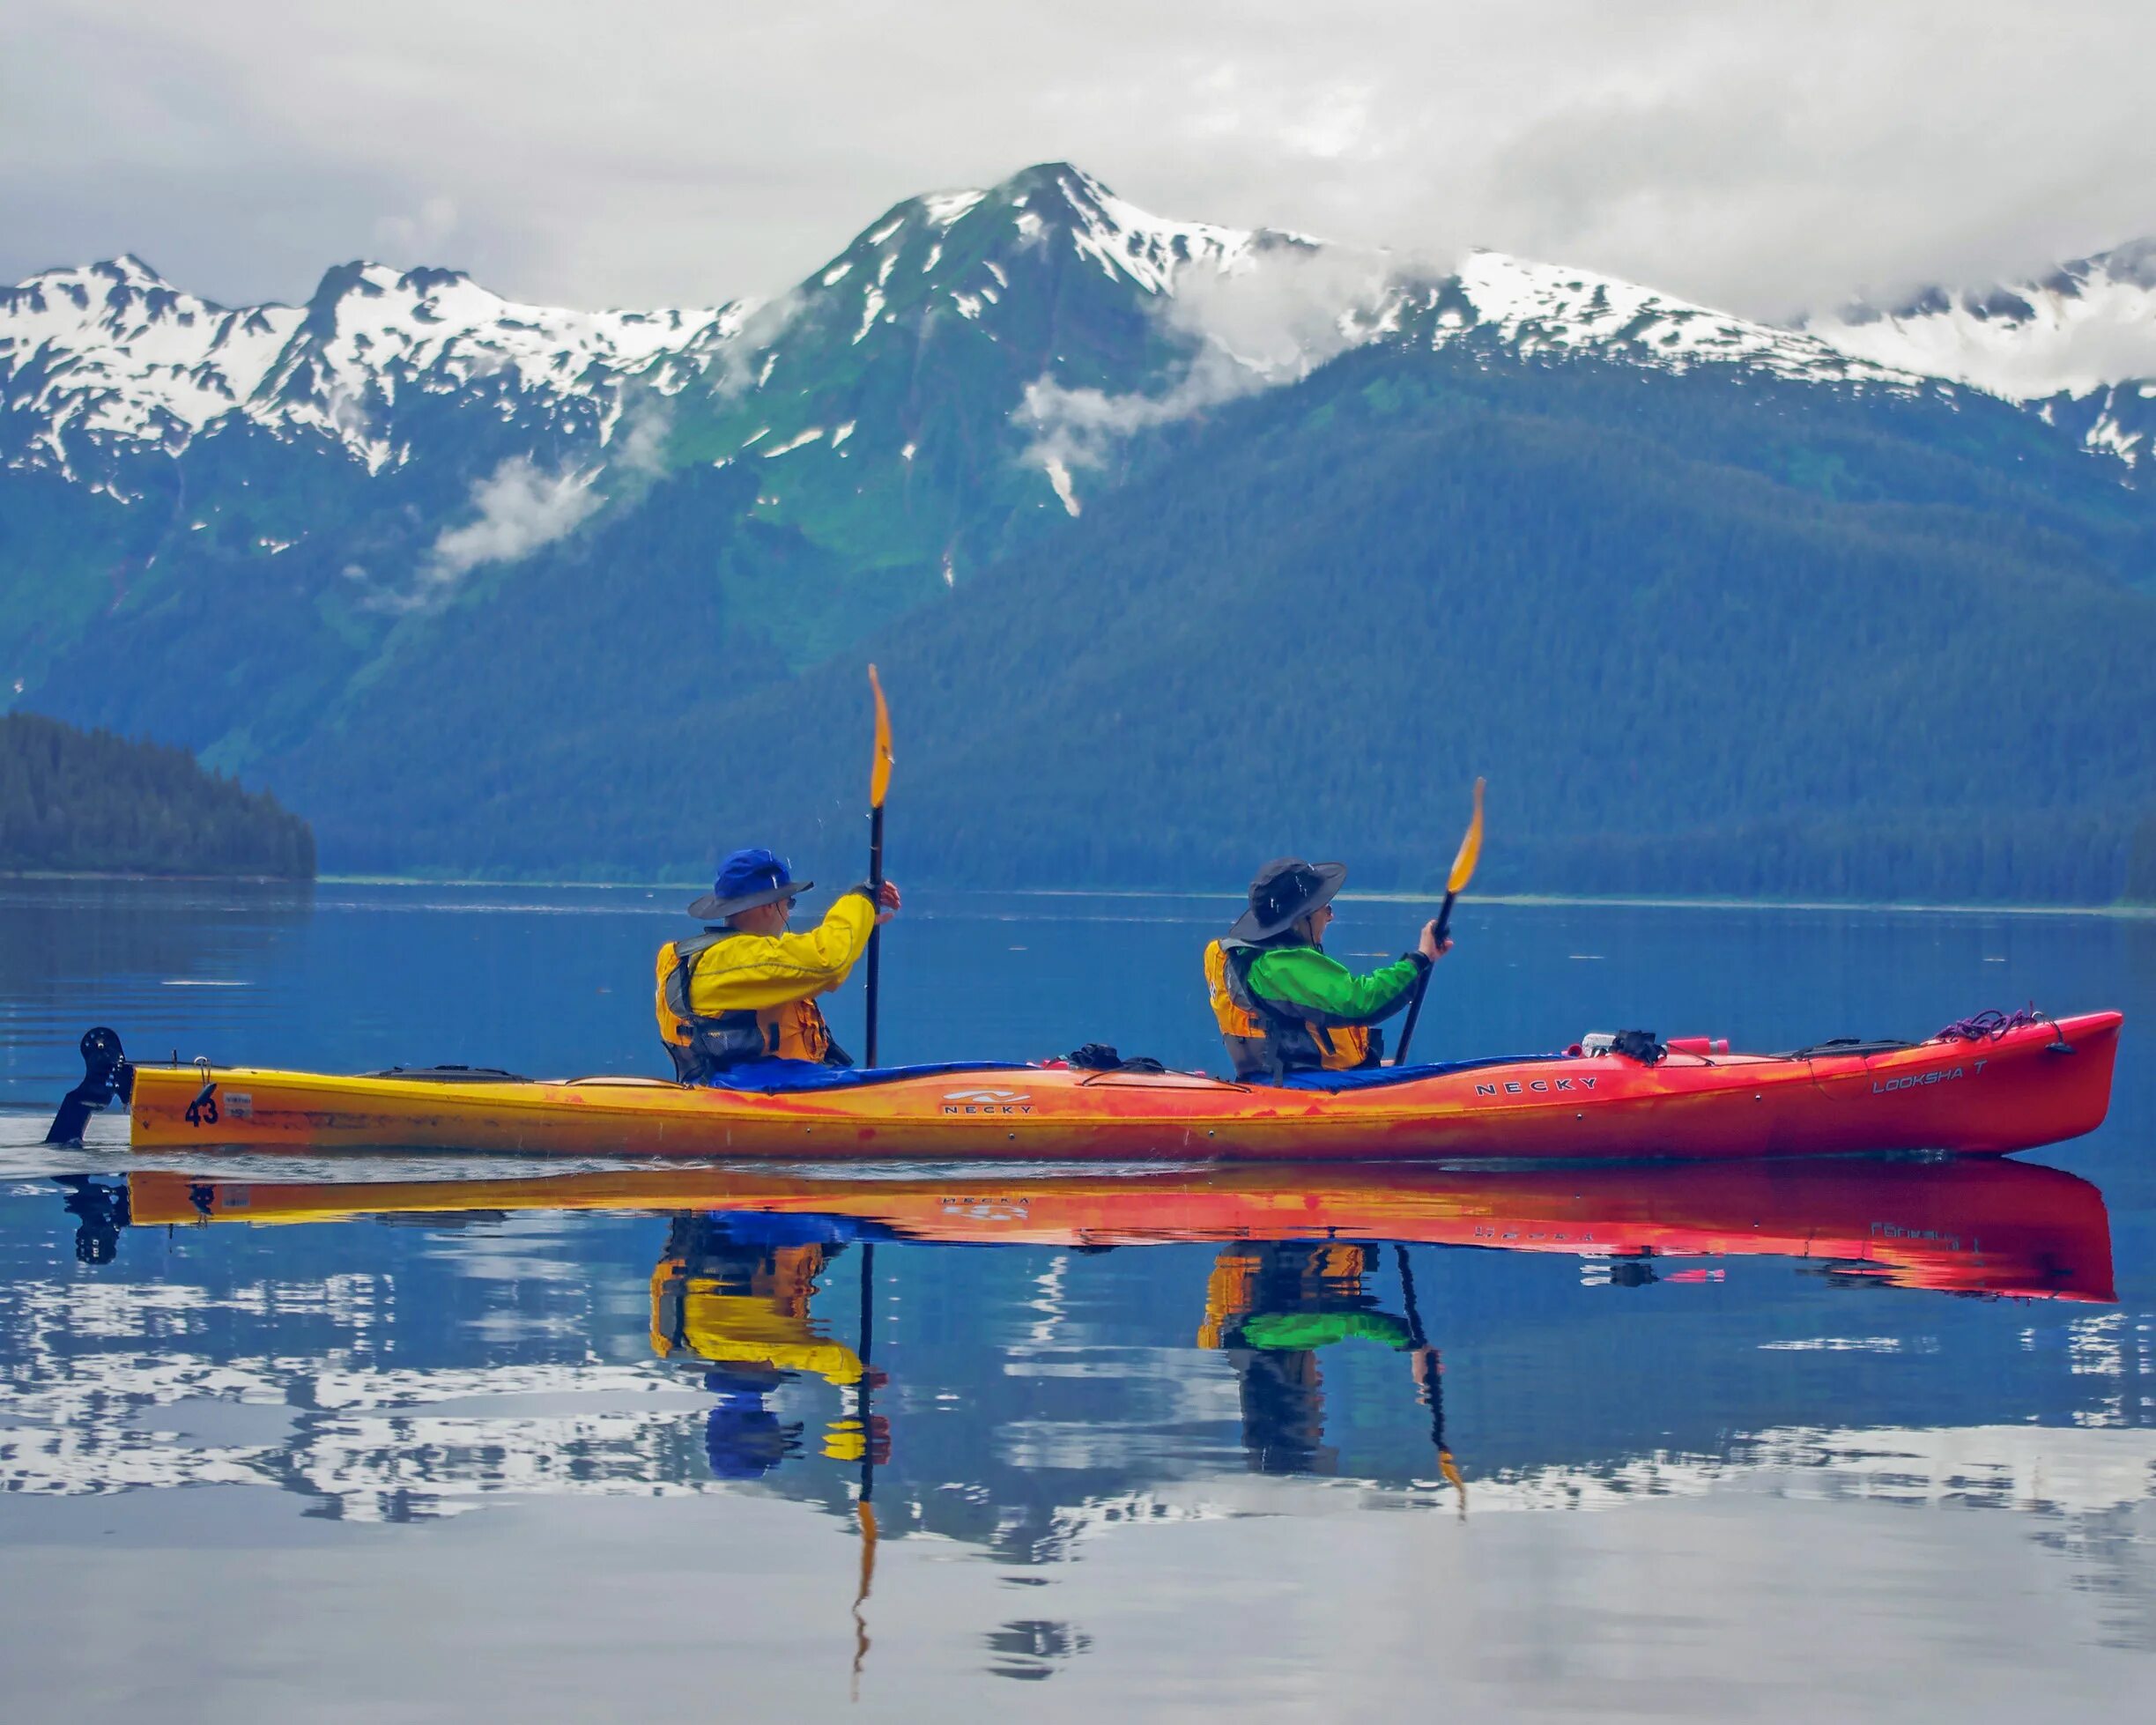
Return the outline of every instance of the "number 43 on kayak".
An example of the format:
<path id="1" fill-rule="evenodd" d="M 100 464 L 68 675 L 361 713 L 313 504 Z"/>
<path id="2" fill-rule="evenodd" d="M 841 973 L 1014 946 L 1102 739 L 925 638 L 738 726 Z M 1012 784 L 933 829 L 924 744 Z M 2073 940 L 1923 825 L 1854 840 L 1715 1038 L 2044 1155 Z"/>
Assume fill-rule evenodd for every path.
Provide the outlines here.
<path id="1" fill-rule="evenodd" d="M 654 1008 L 671 1077 L 530 1079 L 493 1069 L 443 1067 L 341 1076 L 211 1063 L 137 1065 L 105 1026 L 84 1035 L 85 1079 L 62 1101 L 47 1141 L 78 1144 L 89 1115 L 117 1100 L 128 1106 L 134 1148 L 380 1149 L 826 1159 L 900 1157 L 973 1161 L 1700 1159 L 1915 1151 L 2000 1155 L 2091 1132 L 2107 1114 L 2122 1015 L 1984 1011 L 1914 1042 L 1835 1038 L 1782 1053 L 1734 1053 L 1723 1040 L 1628 1030 L 1586 1036 L 1560 1052 L 1411 1062 L 1408 1051 L 1426 989 L 1451 945 L 1450 914 L 1476 870 L 1485 837 L 1482 781 L 1440 906 L 1398 959 L 1359 976 L 1323 950 L 1345 865 L 1283 856 L 1257 870 L 1242 914 L 1202 952 L 1205 991 L 1224 1041 L 1224 1072 L 1178 1072 L 1091 1042 L 1064 1060 L 882 1066 L 876 1062 L 880 932 L 904 907 L 884 868 L 885 808 L 893 761 L 889 710 L 871 666 L 875 725 L 866 874 L 836 895 L 813 927 L 792 927 L 797 900 L 812 888 L 761 833 L 721 857 L 710 891 L 687 907 L 696 929 L 658 948 Z M 819 1003 L 861 968 L 867 1027 L 860 1062 L 834 1040 Z"/>

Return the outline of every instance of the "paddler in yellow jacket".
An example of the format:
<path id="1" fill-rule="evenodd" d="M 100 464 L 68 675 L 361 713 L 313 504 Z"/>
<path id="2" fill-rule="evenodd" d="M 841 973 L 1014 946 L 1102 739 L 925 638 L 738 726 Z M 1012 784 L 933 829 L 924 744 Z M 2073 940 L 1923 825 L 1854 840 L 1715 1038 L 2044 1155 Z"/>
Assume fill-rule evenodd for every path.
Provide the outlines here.
<path id="1" fill-rule="evenodd" d="M 1371 1027 L 1407 1006 L 1419 981 L 1452 944 L 1439 940 L 1434 919 L 1425 925 L 1417 949 L 1393 964 L 1360 977 L 1322 951 L 1322 937 L 1334 914 L 1330 904 L 1346 879 L 1345 865 L 1283 857 L 1264 865 L 1251 884 L 1248 907 L 1224 938 L 1210 943 L 1204 956 L 1210 997 L 1238 1078 L 1278 1078 L 1293 1070 L 1347 1070 L 1382 1064 L 1382 1033 Z"/>
<path id="2" fill-rule="evenodd" d="M 900 891 L 886 880 L 877 896 L 866 882 L 840 894 L 814 931 L 797 934 L 787 930 L 795 899 L 814 883 L 793 880 L 788 862 L 767 848 L 734 851 L 721 862 L 712 892 L 691 903 L 688 914 L 707 925 L 702 936 L 662 945 L 656 959 L 656 1012 L 663 1039 L 683 1083 L 703 1083 L 748 1062 L 778 1059 L 850 1067 L 853 1059 L 834 1042 L 815 999 L 839 988 L 866 949 L 871 934 L 900 907 Z"/>

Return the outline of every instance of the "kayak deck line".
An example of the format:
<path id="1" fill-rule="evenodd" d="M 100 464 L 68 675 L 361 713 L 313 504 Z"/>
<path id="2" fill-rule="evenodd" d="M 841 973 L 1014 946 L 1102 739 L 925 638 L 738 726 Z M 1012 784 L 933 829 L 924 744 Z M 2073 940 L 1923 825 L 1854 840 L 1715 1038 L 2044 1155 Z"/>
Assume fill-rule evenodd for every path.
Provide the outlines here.
<path id="1" fill-rule="evenodd" d="M 1910 1045 L 1823 1045 L 1789 1055 L 1672 1051 L 1651 1065 L 1620 1053 L 1529 1057 L 1335 1077 L 1331 1088 L 1247 1085 L 1204 1074 L 988 1064 L 882 1070 L 825 1087 L 780 1092 L 686 1086 L 663 1079 L 606 1075 L 558 1080 L 330 1075 L 240 1066 L 93 1066 L 57 1119 L 100 1083 L 130 1102 L 132 1148 L 390 1149 L 810 1160 L 925 1157 L 945 1161 L 1434 1161 L 1761 1157 L 1908 1151 L 2002 1155 L 2091 1132 L 2108 1113 L 2122 1014 L 2099 1013 L 2011 1024 L 1976 1040 L 1948 1035 Z"/>

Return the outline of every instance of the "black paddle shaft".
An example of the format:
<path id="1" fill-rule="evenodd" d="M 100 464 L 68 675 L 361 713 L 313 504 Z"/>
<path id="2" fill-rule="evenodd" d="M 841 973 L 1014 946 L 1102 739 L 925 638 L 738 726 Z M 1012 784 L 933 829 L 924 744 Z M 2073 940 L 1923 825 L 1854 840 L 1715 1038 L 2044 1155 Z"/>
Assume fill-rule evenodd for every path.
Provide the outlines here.
<path id="1" fill-rule="evenodd" d="M 859 1356 L 863 1369 L 858 1389 L 858 1412 L 863 1445 L 860 1494 L 860 1501 L 865 1504 L 872 1498 L 875 1457 L 872 1425 L 871 1388 L 871 1366 L 873 1349 L 875 1276 L 873 1243 L 863 1244 L 860 1272 Z"/>
<path id="2" fill-rule="evenodd" d="M 1402 1285 L 1404 1304 L 1410 1328 L 1411 1345 L 1434 1356 L 1435 1351 L 1429 1344 L 1419 1310 L 1411 1269 L 1404 1243 L 1394 1243 L 1397 1267 Z M 1434 1447 L 1441 1453 L 1446 1447 L 1444 1436 L 1441 1384 L 1439 1373 L 1430 1372 L 1426 1385 L 1426 1397 L 1432 1414 L 1431 1435 Z"/>
<path id="3" fill-rule="evenodd" d="M 1428 986 L 1434 962 L 1419 978 L 1393 1059 L 1395 1067 L 1404 1065 L 1410 1043 Z M 1448 890 L 1443 900 L 1436 922 L 1436 942 L 1441 952 L 1456 894 Z"/>
<path id="4" fill-rule="evenodd" d="M 878 1065 L 878 1016 L 880 944 L 880 926 L 872 928 L 866 951 L 864 1064 L 871 1069 Z M 880 917 L 882 908 L 880 896 L 883 885 L 885 815 L 883 805 L 878 804 L 871 811 L 870 884 L 872 908 Z"/>

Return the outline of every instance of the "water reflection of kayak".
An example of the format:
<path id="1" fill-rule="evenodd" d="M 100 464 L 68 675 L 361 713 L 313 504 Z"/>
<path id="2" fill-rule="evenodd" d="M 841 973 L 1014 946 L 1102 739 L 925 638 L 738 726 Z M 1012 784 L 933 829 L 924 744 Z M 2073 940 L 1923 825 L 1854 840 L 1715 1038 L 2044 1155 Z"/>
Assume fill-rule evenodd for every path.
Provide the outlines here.
<path id="1" fill-rule="evenodd" d="M 1613 1262 L 1626 1280 L 1648 1280 L 1655 1260 L 1671 1257 L 1781 1255 L 1806 1261 L 1835 1277 L 1956 1292 L 2106 1301 L 2114 1299 L 2108 1214 L 2097 1188 L 2060 1170 L 2003 1162 L 1908 1163 L 1851 1161 L 1451 1172 L 1420 1166 L 1248 1166 L 1105 1174 L 1032 1174 L 1021 1170 L 857 1179 L 694 1169 L 637 1171 L 522 1179 L 384 1183 L 261 1183 L 139 1171 L 128 1176 L 130 1218 L 136 1225 L 304 1222 L 368 1216 L 581 1210 L 723 1215 L 731 1238 L 784 1244 L 867 1240 L 1096 1247 L 1172 1242 L 1382 1240 L 1559 1254 Z"/>
<path id="2" fill-rule="evenodd" d="M 1427 1160 L 1766 1157 L 1908 1149 L 1997 1155 L 2081 1135 L 2100 1124 L 2108 1110 L 2121 1015 L 2110 1012 L 2015 1024 L 1974 1040 L 1943 1035 L 1921 1043 L 1827 1044 L 1783 1055 L 1728 1054 L 1697 1038 L 1650 1064 L 1618 1052 L 1300 1076 L 1289 1087 L 1238 1084 L 1196 1074 L 1043 1066 L 943 1066 L 822 1073 L 812 1088 L 764 1092 L 615 1077 L 539 1082 L 459 1069 L 344 1077 L 245 1068 L 125 1066 L 134 1147 L 396 1148 L 826 1159 L 902 1155 L 951 1160 Z"/>

